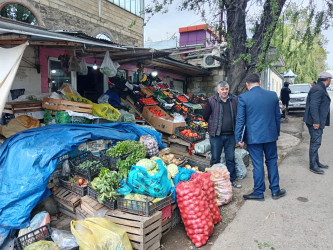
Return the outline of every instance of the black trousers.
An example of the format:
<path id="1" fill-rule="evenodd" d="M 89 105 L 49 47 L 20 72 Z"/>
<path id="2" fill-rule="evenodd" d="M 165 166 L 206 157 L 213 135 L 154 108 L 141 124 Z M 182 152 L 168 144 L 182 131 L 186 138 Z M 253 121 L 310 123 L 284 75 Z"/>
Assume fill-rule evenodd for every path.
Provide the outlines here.
<path id="1" fill-rule="evenodd" d="M 321 145 L 323 132 L 323 129 L 319 128 L 320 129 L 314 129 L 312 125 L 307 125 L 309 131 L 310 137 L 309 157 L 310 166 L 318 166 L 319 162 L 319 158 L 318 151 Z"/>

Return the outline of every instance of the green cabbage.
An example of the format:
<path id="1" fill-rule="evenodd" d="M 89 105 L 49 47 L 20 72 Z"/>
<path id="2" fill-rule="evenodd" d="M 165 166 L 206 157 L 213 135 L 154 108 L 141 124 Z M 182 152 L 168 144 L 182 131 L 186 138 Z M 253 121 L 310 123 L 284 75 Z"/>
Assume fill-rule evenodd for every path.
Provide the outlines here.
<path id="1" fill-rule="evenodd" d="M 136 163 L 136 166 L 144 167 L 147 171 L 150 171 L 154 169 L 158 169 L 158 165 L 155 161 L 148 159 L 144 158 L 146 159 L 141 159 L 140 161 Z"/>

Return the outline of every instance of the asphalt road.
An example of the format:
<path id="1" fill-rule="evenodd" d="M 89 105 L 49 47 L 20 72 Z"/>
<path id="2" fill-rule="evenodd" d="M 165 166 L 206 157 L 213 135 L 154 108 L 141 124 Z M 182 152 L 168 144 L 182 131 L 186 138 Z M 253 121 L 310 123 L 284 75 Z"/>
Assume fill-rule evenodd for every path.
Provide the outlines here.
<path id="1" fill-rule="evenodd" d="M 265 195 L 265 201 L 261 202 L 257 201 L 246 201 L 243 206 L 239 209 L 235 218 L 217 238 L 210 249 L 333 249 L 333 239 L 332 235 L 333 229 L 333 161 L 332 153 L 333 143 L 333 120 L 331 115 L 331 121 L 332 126 L 325 128 L 323 138 L 322 145 L 319 151 L 320 159 L 322 163 L 328 164 L 330 168 L 326 170 L 324 175 L 318 175 L 309 171 L 308 155 L 309 141 L 309 135 L 306 126 L 302 134 L 303 138 L 301 143 L 293 149 L 283 161 L 279 164 L 280 180 L 280 187 L 287 189 L 287 195 L 279 200 L 272 200 L 270 190 L 266 190 Z M 303 112 L 297 113 L 291 112 L 289 116 L 295 116 L 301 118 Z M 330 92 L 331 100 L 333 96 L 332 92 Z M 332 110 L 333 104 L 331 104 L 331 114 Z"/>

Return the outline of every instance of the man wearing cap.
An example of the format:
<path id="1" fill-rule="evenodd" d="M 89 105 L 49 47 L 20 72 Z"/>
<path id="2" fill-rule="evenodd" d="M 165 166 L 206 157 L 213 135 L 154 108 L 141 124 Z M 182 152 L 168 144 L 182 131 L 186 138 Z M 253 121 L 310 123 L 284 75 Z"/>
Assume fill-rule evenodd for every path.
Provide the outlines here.
<path id="1" fill-rule="evenodd" d="M 332 77 L 331 73 L 325 72 L 319 73 L 317 84 L 311 88 L 308 94 L 306 103 L 306 107 L 304 116 L 303 120 L 306 124 L 308 128 L 310 136 L 309 159 L 310 167 L 310 171 L 311 171 L 317 174 L 322 174 L 325 172 L 321 169 L 326 169 L 329 167 L 319 162 L 319 158 L 318 151 L 321 145 L 323 130 L 325 127 L 330 125 L 330 103 L 331 101 L 326 89 L 330 84 Z"/>

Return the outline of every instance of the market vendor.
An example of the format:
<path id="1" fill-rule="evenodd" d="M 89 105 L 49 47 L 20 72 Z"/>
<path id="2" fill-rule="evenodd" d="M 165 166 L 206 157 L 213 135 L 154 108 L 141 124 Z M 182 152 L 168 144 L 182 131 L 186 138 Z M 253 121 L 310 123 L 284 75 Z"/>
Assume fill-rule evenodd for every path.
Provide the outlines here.
<path id="1" fill-rule="evenodd" d="M 220 81 L 217 85 L 217 94 L 209 98 L 204 110 L 203 117 L 206 122 L 208 122 L 208 130 L 210 138 L 211 152 L 211 165 L 220 163 L 221 159 L 221 154 L 224 147 L 226 165 L 230 174 L 230 180 L 233 186 L 240 189 L 242 186 L 236 182 L 235 156 L 234 152 L 236 143 L 234 134 L 237 110 L 237 106 L 238 100 L 237 96 L 229 94 L 229 84 L 225 81 Z"/>

